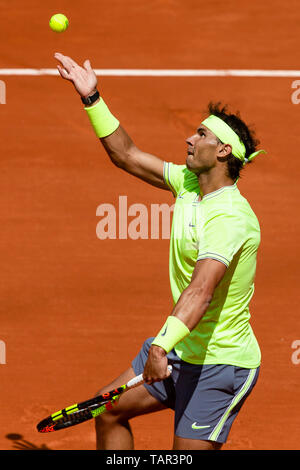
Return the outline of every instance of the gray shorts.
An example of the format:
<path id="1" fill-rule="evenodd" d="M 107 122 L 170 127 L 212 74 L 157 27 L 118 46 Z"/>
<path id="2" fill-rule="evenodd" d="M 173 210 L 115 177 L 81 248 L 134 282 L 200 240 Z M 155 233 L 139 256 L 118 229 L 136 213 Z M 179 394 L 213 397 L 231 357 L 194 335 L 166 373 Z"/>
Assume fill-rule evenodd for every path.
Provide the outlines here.
<path id="1" fill-rule="evenodd" d="M 182 361 L 173 350 L 167 355 L 168 363 L 173 366 L 172 375 L 164 381 L 156 382 L 152 385 L 144 384 L 149 393 L 166 406 L 175 410 L 175 419 L 174 428 L 176 436 L 184 438 L 214 441 L 222 443 L 226 442 L 232 424 L 243 404 L 255 385 L 259 372 L 259 368 L 253 369 L 248 369 L 235 366 L 218 364 L 214 365 L 195 365 Z M 137 376 L 142 373 L 148 356 L 149 349 L 154 338 L 149 338 L 144 343 L 139 353 L 131 364 Z"/>

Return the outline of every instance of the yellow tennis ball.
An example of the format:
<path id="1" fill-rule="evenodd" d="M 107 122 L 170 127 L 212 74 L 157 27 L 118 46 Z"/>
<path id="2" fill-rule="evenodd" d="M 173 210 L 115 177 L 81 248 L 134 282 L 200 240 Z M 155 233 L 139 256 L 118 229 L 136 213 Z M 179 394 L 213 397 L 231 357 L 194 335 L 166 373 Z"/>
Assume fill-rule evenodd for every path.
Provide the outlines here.
<path id="1" fill-rule="evenodd" d="M 56 14 L 52 16 L 49 22 L 49 25 L 51 29 L 55 32 L 59 32 L 60 33 L 65 31 L 68 27 L 69 23 L 68 19 L 65 15 L 61 14 Z"/>

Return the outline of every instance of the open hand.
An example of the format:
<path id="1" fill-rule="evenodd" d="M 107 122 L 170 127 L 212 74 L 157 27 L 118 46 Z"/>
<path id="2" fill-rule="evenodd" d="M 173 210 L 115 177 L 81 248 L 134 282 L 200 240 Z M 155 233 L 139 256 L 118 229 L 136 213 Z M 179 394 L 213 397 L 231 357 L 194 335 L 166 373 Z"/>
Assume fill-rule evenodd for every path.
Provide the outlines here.
<path id="1" fill-rule="evenodd" d="M 97 77 L 95 73 L 92 68 L 89 60 L 87 60 L 83 63 L 83 67 L 79 66 L 73 59 L 60 53 L 55 53 L 54 57 L 60 62 L 60 65 L 57 65 L 58 70 L 62 78 L 72 82 L 76 90 L 81 97 L 86 97 L 96 92 L 97 86 Z"/>

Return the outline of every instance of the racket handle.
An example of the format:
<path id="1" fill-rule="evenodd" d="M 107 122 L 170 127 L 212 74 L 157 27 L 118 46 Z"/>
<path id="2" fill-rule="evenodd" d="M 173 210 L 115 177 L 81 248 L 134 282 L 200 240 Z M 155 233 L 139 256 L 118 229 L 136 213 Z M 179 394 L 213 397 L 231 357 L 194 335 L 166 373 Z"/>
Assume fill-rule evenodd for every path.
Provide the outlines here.
<path id="1" fill-rule="evenodd" d="M 135 387 L 143 383 L 144 382 L 143 375 L 144 374 L 140 374 L 127 382 L 126 387 L 127 389 Z M 167 365 L 169 366 L 167 367 L 170 373 L 172 372 L 172 367 L 171 365 Z"/>

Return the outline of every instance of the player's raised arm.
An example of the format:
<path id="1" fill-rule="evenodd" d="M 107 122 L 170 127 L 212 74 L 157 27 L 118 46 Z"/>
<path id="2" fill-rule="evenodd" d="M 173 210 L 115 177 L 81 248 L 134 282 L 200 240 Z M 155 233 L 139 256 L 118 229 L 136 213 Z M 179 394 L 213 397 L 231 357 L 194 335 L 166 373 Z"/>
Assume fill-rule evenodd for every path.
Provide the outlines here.
<path id="1" fill-rule="evenodd" d="M 56 52 L 55 57 L 60 63 L 57 67 L 62 78 L 72 82 L 76 90 L 81 97 L 90 120 L 96 134 L 99 138 L 111 160 L 116 166 L 141 179 L 157 187 L 168 190 L 170 189 L 165 182 L 163 177 L 164 163 L 160 158 L 140 150 L 136 146 L 119 122 L 110 112 L 99 93 L 97 89 L 98 81 L 95 73 L 91 66 L 90 61 L 86 60 L 82 67 L 69 57 Z"/>

